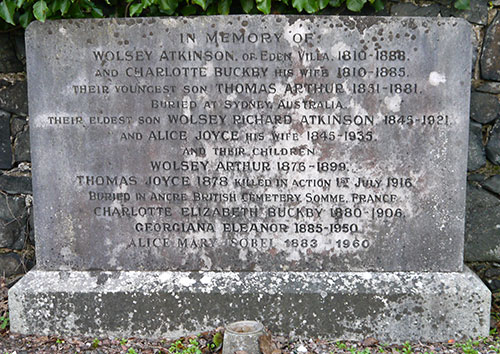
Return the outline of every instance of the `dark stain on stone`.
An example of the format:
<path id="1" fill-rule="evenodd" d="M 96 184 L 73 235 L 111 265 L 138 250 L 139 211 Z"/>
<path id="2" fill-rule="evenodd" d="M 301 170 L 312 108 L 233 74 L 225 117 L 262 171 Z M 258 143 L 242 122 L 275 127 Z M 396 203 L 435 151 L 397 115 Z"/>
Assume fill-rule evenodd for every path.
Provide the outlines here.
<path id="1" fill-rule="evenodd" d="M 102 285 L 106 283 L 108 279 L 108 275 L 104 273 L 100 273 L 97 278 L 96 281 L 97 285 Z"/>

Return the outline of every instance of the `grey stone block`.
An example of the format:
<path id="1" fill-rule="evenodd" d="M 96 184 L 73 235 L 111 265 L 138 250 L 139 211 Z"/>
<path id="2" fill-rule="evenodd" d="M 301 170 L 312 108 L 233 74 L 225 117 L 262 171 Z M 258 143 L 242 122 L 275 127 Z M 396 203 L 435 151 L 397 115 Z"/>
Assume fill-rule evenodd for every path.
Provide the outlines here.
<path id="1" fill-rule="evenodd" d="M 485 124 L 490 122 L 494 120 L 500 116 L 500 101 L 497 95 L 487 93 L 479 92 L 471 92 L 471 118 L 480 123 Z"/>
<path id="2" fill-rule="evenodd" d="M 489 178 L 482 183 L 481 184 L 484 188 L 493 193 L 500 195 L 500 175 L 496 175 Z"/>
<path id="3" fill-rule="evenodd" d="M 17 135 L 24 130 L 24 126 L 25 127 L 27 123 L 26 119 L 16 116 L 14 117 L 13 118 L 11 124 L 11 135 L 15 137 Z"/>
<path id="4" fill-rule="evenodd" d="M 4 86 L 0 90 L 0 108 L 6 111 L 20 115 L 27 116 L 28 111 L 27 85 L 25 80 L 21 80 L 13 83 L 5 83 L 4 81 Z"/>
<path id="5" fill-rule="evenodd" d="M 10 194 L 32 194 L 32 185 L 30 177 L 22 176 L 18 176 L 8 175 L 2 174 L 4 175 L 0 175 L 0 190 L 4 191 Z"/>
<path id="6" fill-rule="evenodd" d="M 25 42 L 24 39 L 24 31 L 14 34 L 14 44 L 17 58 L 24 64 L 26 60 Z"/>
<path id="7" fill-rule="evenodd" d="M 24 273 L 24 268 L 22 264 L 21 259 L 16 253 L 10 252 L 12 253 L 8 253 L 0 254 L 0 276 L 6 277 L 10 277 L 10 276 Z"/>
<path id="8" fill-rule="evenodd" d="M 26 233 L 25 228 L 27 226 L 22 223 L 23 220 L 19 221 L 15 220 L 4 221 L 6 220 L 0 220 L 0 248 L 7 248 L 15 250 L 20 250 L 24 247 L 26 240 Z"/>
<path id="9" fill-rule="evenodd" d="M 267 272 L 72 272 L 35 270 L 30 272 L 9 291 L 9 302 L 12 332 L 27 334 L 33 333 L 66 336 L 82 335 L 91 336 L 172 338 L 191 333 L 195 333 L 243 319 L 260 321 L 274 333 L 334 339 L 360 340 L 372 336 L 383 342 L 428 341 L 443 341 L 489 335 L 490 292 L 477 276 L 468 270 L 462 273 L 398 273 L 385 272 L 379 273 Z"/>
<path id="10" fill-rule="evenodd" d="M 14 160 L 18 162 L 31 161 L 30 146 L 30 140 L 29 129 L 26 129 L 18 134 L 14 143 Z"/>
<path id="11" fill-rule="evenodd" d="M 23 218 L 26 214 L 25 205 L 25 201 L 23 197 L 13 196 L 8 196 L 0 193 L 0 219 L 7 220 L 11 220 Z"/>
<path id="12" fill-rule="evenodd" d="M 475 24 L 482 25 L 486 25 L 488 21 L 488 1 L 482 0 L 470 0 L 470 10 L 458 10 L 453 6 L 455 1 L 448 1 L 448 6 L 441 9 L 441 15 L 444 17 L 450 16 L 463 18 L 468 21 Z"/>
<path id="13" fill-rule="evenodd" d="M 494 94 L 500 94 L 500 82 L 485 82 L 476 88 L 476 91 Z"/>
<path id="14" fill-rule="evenodd" d="M 437 16 L 440 12 L 440 8 L 437 4 L 432 4 L 428 6 L 419 6 L 409 3 L 396 3 L 391 8 L 391 15 L 396 16 L 402 16 L 433 17 Z"/>
<path id="15" fill-rule="evenodd" d="M 469 171 L 473 171 L 478 169 L 486 164 L 486 160 L 485 149 L 482 140 L 482 125 L 471 121 L 470 126 L 469 134 L 468 157 L 468 165 L 467 167 Z"/>
<path id="16" fill-rule="evenodd" d="M 0 111 L 0 169 L 10 169 L 12 166 L 12 149 L 10 137 L 10 114 L 4 111 Z"/>
<path id="17" fill-rule="evenodd" d="M 19 250 L 23 248 L 27 237 L 26 229 L 27 215 L 24 198 L 20 197 L 13 197 L 0 194 L 0 247 L 9 248 Z"/>
<path id="18" fill-rule="evenodd" d="M 482 52 L 481 59 L 481 75 L 483 79 L 496 81 L 500 81 L 500 60 L 498 60 L 498 53 L 500 53 L 500 11 L 495 17 L 493 21 L 488 28 L 484 39 Z"/>
<path id="19" fill-rule="evenodd" d="M 486 155 L 489 161 L 497 165 L 500 165 L 500 120 L 498 120 L 493 127 L 493 129 L 491 130 L 488 142 L 486 146 Z"/>
<path id="20" fill-rule="evenodd" d="M 23 64 L 18 60 L 14 46 L 9 34 L 0 34 L 0 73 L 6 73 L 19 72 L 24 70 Z"/>
<path id="21" fill-rule="evenodd" d="M 500 261 L 500 247 L 499 243 L 500 225 L 500 199 L 491 193 L 481 188 L 469 184 L 467 190 L 467 201 L 465 239 L 465 261 Z"/>
<path id="22" fill-rule="evenodd" d="M 478 173 L 472 173 L 467 176 L 467 180 L 471 182 L 483 182 L 486 178 L 486 176 L 482 174 Z"/>

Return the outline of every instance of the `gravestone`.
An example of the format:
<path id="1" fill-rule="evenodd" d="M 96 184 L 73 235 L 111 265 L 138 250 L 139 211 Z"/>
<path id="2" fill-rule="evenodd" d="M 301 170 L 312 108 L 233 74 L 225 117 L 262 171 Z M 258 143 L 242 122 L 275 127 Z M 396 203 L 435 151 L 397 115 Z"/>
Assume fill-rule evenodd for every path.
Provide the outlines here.
<path id="1" fill-rule="evenodd" d="M 471 54 L 469 24 L 459 19 L 263 16 L 226 16 L 220 17 L 81 20 L 57 21 L 31 24 L 26 34 L 37 264 L 10 292 L 11 328 L 17 332 L 67 335 L 172 337 L 243 319 L 257 319 L 277 333 L 357 339 L 373 336 L 384 341 L 424 340 L 437 341 L 488 334 L 490 293 L 475 275 L 463 266 L 463 245 Z"/>

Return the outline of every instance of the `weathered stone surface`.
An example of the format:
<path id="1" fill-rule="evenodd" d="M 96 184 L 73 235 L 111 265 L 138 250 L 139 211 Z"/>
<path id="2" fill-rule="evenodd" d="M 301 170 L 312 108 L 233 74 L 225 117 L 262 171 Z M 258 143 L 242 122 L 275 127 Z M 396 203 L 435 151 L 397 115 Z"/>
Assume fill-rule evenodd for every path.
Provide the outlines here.
<path id="1" fill-rule="evenodd" d="M 28 222 L 29 236 L 29 240 L 32 245 L 35 245 L 35 236 L 34 229 L 33 214 L 33 210 L 31 207 L 29 214 Z"/>
<path id="2" fill-rule="evenodd" d="M 22 32 L 14 34 L 14 42 L 16 53 L 17 58 L 23 63 L 25 63 L 26 59 L 25 46 L 24 35 L 24 31 L 22 31 Z M 24 64 L 23 66 L 23 72 L 24 70 Z"/>
<path id="3" fill-rule="evenodd" d="M 486 160 L 485 149 L 482 140 L 482 125 L 474 122 L 470 122 L 469 136 L 468 155 L 468 165 L 467 167 L 469 171 L 473 171 L 480 168 L 486 164 Z"/>
<path id="4" fill-rule="evenodd" d="M 486 178 L 486 176 L 482 174 L 478 173 L 472 173 L 467 176 L 467 180 L 473 182 L 481 182 L 485 180 Z"/>
<path id="5" fill-rule="evenodd" d="M 9 305 L 11 320 L 11 331 L 24 334 L 39 333 L 66 336 L 82 335 L 92 337 L 124 337 L 173 338 L 190 333 L 196 333 L 245 318 L 251 318 L 260 321 L 274 333 L 307 336 L 361 340 L 371 336 L 384 342 L 425 341 L 446 341 L 488 335 L 490 294 L 485 285 L 469 270 L 463 273 L 383 273 L 265 272 L 194 272 L 65 272 L 36 270 L 29 273 L 9 291 Z"/>
<path id="6" fill-rule="evenodd" d="M 419 6 L 409 3 L 396 3 L 391 8 L 391 15 L 398 16 L 411 16 L 432 17 L 436 17 L 440 12 L 440 7 L 436 4 L 432 4 L 428 6 L 423 7 Z"/>
<path id="7" fill-rule="evenodd" d="M 500 228 L 500 199 L 491 193 L 485 190 L 469 184 L 467 190 L 466 230 L 465 237 L 465 261 L 500 261 L 500 247 L 498 241 L 498 236 Z"/>
<path id="8" fill-rule="evenodd" d="M 8 196 L 2 194 L 0 197 L 0 247 L 2 247 L 19 250 L 22 249 L 26 241 L 27 236 L 26 229 L 27 216 L 24 198 Z"/>
<path id="9" fill-rule="evenodd" d="M 484 277 L 490 278 L 500 276 L 500 268 L 497 268 L 493 267 L 486 270 L 484 274 L 486 276 Z"/>
<path id="10" fill-rule="evenodd" d="M 22 218 L 26 214 L 25 209 L 25 202 L 24 198 L 16 196 L 8 196 L 0 193 L 0 219 L 9 221 Z"/>
<path id="11" fill-rule="evenodd" d="M 0 190 L 1 190 L 10 194 L 32 194 L 32 185 L 30 177 L 22 176 L 14 176 L 2 174 L 0 177 Z"/>
<path id="12" fill-rule="evenodd" d="M 0 248 L 11 248 L 12 250 L 12 247 L 16 242 L 18 238 L 18 225 L 14 222 L 6 223 L 8 222 L 1 222 L 0 220 Z"/>
<path id="13" fill-rule="evenodd" d="M 456 9 L 453 5 L 455 1 L 448 1 L 449 6 L 441 8 L 441 15 L 446 17 L 448 16 L 459 17 L 463 18 L 472 23 L 482 25 L 486 25 L 488 21 L 488 1 L 480 0 L 470 0 L 470 10 L 460 10 Z"/>
<path id="14" fill-rule="evenodd" d="M 500 120 L 495 123 L 495 124 L 492 130 L 491 130 L 488 142 L 486 146 L 486 155 L 489 161 L 495 164 L 500 165 Z"/>
<path id="15" fill-rule="evenodd" d="M 11 128 L 11 132 L 12 136 L 16 136 L 21 132 L 23 131 L 27 123 L 26 119 L 17 116 L 12 119 Z"/>
<path id="16" fill-rule="evenodd" d="M 8 277 L 14 275 L 23 273 L 24 269 L 21 262 L 21 258 L 16 253 L 10 252 L 12 253 L 8 253 L 0 254 L 0 269 L 2 273 L 2 276 Z"/>
<path id="17" fill-rule="evenodd" d="M 476 91 L 489 93 L 494 94 L 500 94 L 500 82 L 484 82 L 484 83 L 477 87 L 476 90 Z"/>
<path id="18" fill-rule="evenodd" d="M 19 72 L 24 70 L 23 64 L 18 60 L 14 46 L 9 35 L 7 34 L 0 34 L 0 73 L 6 73 Z"/>
<path id="19" fill-rule="evenodd" d="M 12 165 L 12 150 L 10 138 L 10 114 L 6 112 L 0 110 L 0 169 L 10 169 Z"/>
<path id="20" fill-rule="evenodd" d="M 29 87 L 35 98 L 30 104 L 30 129 L 34 130 L 32 145 L 38 267 L 45 269 L 163 270 L 328 271 L 399 270 L 460 271 L 463 263 L 463 225 L 470 86 L 470 25 L 461 19 L 250 16 L 209 18 L 76 20 L 69 22 L 33 23 L 27 31 Z M 353 58 L 356 54 L 367 68 L 361 79 L 354 75 Z M 385 69 L 389 62 L 397 62 L 397 71 L 390 74 Z M 133 63 L 117 59 L 119 55 L 133 55 Z M 174 194 L 186 200 L 162 201 L 157 198 L 173 198 Z M 191 50 L 179 56 L 178 47 Z M 269 59 L 278 52 L 281 61 Z M 192 58 L 187 66 L 185 56 Z"/>
<path id="21" fill-rule="evenodd" d="M 26 116 L 28 112 L 27 85 L 25 80 L 19 80 L 12 84 L 7 82 L 3 82 L 3 86 L 0 90 L 0 108 L 3 110 L 20 115 Z"/>
<path id="22" fill-rule="evenodd" d="M 482 183 L 481 184 L 483 187 L 484 188 L 491 192 L 496 193 L 494 194 L 500 195 L 500 175 L 496 175 L 489 178 Z"/>
<path id="23" fill-rule="evenodd" d="M 16 250 L 20 250 L 24 247 L 26 240 L 26 219 L 12 220 L 0 220 L 0 248 L 7 248 Z"/>
<path id="24" fill-rule="evenodd" d="M 490 122 L 494 120 L 500 116 L 500 102 L 499 98 L 495 95 L 487 93 L 477 92 L 471 92 L 471 118 L 478 122 L 485 124 Z"/>
<path id="25" fill-rule="evenodd" d="M 479 54 L 480 35 L 479 31 L 473 29 L 471 32 L 472 55 L 471 66 L 471 77 L 475 77 L 476 69 L 476 64 L 478 60 Z"/>
<path id="26" fill-rule="evenodd" d="M 14 143 L 14 159 L 16 162 L 31 161 L 30 145 L 30 141 L 29 128 L 18 134 Z"/>
<path id="27" fill-rule="evenodd" d="M 483 44 L 483 48 L 481 58 L 481 75 L 483 79 L 489 80 L 500 81 L 500 60 L 498 60 L 498 53 L 500 53 L 500 11 L 495 17 L 493 21 L 489 26 L 486 33 Z"/>

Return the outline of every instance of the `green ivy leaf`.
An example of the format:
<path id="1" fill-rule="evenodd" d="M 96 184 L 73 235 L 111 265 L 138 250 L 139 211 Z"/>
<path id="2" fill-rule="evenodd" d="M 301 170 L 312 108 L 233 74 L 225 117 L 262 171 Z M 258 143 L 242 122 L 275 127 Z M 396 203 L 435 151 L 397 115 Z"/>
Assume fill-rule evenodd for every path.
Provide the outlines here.
<path id="1" fill-rule="evenodd" d="M 195 4 L 196 4 L 202 7 L 203 10 L 206 11 L 208 6 L 208 0 L 195 0 L 191 1 Z"/>
<path id="2" fill-rule="evenodd" d="M 227 15 L 229 14 L 232 1 L 233 0 L 219 0 L 218 5 L 218 13 L 221 15 Z"/>
<path id="3" fill-rule="evenodd" d="M 46 22 L 45 21 L 49 12 L 49 8 L 44 0 L 38 0 L 33 6 L 33 11 L 34 17 L 38 20 L 42 22 Z"/>
<path id="4" fill-rule="evenodd" d="M 55 12 L 59 11 L 62 3 L 62 0 L 54 0 L 50 5 L 50 9 L 51 13 L 55 13 Z"/>
<path id="5" fill-rule="evenodd" d="M 372 4 L 373 7 L 375 8 L 376 12 L 380 11 L 384 9 L 384 4 L 382 0 L 375 0 Z"/>
<path id="6" fill-rule="evenodd" d="M 60 11 L 62 16 L 64 16 L 69 10 L 71 6 L 71 4 L 70 0 L 63 0 L 61 4 Z"/>
<path id="7" fill-rule="evenodd" d="M 220 347 L 223 343 L 223 336 L 221 332 L 217 332 L 213 337 L 213 339 L 212 340 L 216 348 Z"/>
<path id="8" fill-rule="evenodd" d="M 8 23 L 12 25 L 15 25 L 14 20 L 13 18 L 16 5 L 16 3 L 12 0 L 3 0 L 0 4 L 0 17 L 3 19 Z"/>
<path id="9" fill-rule="evenodd" d="M 240 2 L 241 6 L 245 13 L 249 14 L 253 10 L 255 5 L 254 0 L 240 0 Z"/>
<path id="10" fill-rule="evenodd" d="M 92 7 L 91 12 L 92 17 L 95 18 L 102 18 L 104 17 L 102 9 L 101 9 L 97 7 Z"/>
<path id="11" fill-rule="evenodd" d="M 153 1 L 151 0 L 141 0 L 142 6 L 143 4 L 143 9 L 145 9 L 149 7 L 153 4 Z"/>
<path id="12" fill-rule="evenodd" d="M 25 28 L 27 27 L 29 23 L 33 20 L 33 16 L 31 12 L 29 11 L 27 11 L 19 17 L 19 21 L 22 27 Z"/>
<path id="13" fill-rule="evenodd" d="M 318 1 L 319 9 L 322 10 L 328 6 L 329 2 L 329 0 L 320 0 Z"/>
<path id="14" fill-rule="evenodd" d="M 197 12 L 197 8 L 194 6 L 192 5 L 188 5 L 181 9 L 181 14 L 184 16 L 188 16 L 195 15 Z"/>
<path id="15" fill-rule="evenodd" d="M 73 3 L 68 12 L 69 16 L 73 18 L 84 18 L 85 16 L 82 11 L 79 2 L 74 2 L 76 3 Z M 72 1 L 74 0 L 70 0 Z"/>
<path id="16" fill-rule="evenodd" d="M 210 4 L 210 5 L 206 11 L 206 15 L 210 15 L 209 16 L 213 15 L 217 15 L 217 5 L 215 4 Z"/>
<path id="17" fill-rule="evenodd" d="M 470 10 L 470 0 L 456 0 L 454 4 L 454 7 L 459 10 Z"/>
<path id="18" fill-rule="evenodd" d="M 169 15 L 173 15 L 178 6 L 178 0 L 160 0 L 159 2 L 159 6 L 161 11 L 164 12 Z"/>
<path id="19" fill-rule="evenodd" d="M 361 10 L 366 2 L 366 0 L 346 0 L 347 4 L 347 8 L 351 11 L 356 12 L 362 11 Z"/>
<path id="20" fill-rule="evenodd" d="M 318 0 L 292 0 L 292 6 L 300 12 L 301 12 L 306 9 L 306 12 L 311 13 L 318 11 L 319 7 Z"/>
<path id="21" fill-rule="evenodd" d="M 256 6 L 258 10 L 265 14 L 270 14 L 271 10 L 271 0 L 257 0 L 256 2 Z"/>
<path id="22" fill-rule="evenodd" d="M 23 5 L 25 1 L 26 0 L 17 0 L 16 4 L 16 8 L 21 8 Z"/>
<path id="23" fill-rule="evenodd" d="M 329 3 L 330 6 L 335 7 L 340 7 L 344 1 L 345 0 L 330 0 Z"/>
<path id="24" fill-rule="evenodd" d="M 129 9 L 129 13 L 131 17 L 135 15 L 139 15 L 143 10 L 143 6 L 142 3 L 137 3 L 139 4 L 132 4 Z"/>

